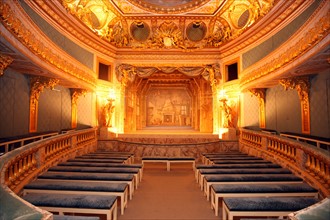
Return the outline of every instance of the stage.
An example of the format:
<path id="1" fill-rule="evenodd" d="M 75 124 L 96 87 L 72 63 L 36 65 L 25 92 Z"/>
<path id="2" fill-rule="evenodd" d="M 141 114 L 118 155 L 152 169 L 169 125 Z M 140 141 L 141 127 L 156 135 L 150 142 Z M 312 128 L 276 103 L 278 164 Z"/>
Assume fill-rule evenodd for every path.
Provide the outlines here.
<path id="1" fill-rule="evenodd" d="M 200 158 L 201 154 L 207 152 L 227 152 L 238 151 L 238 140 L 220 140 L 218 134 L 207 133 L 203 133 L 195 130 L 190 127 L 185 127 L 181 126 L 177 127 L 164 127 L 156 126 L 154 127 L 148 127 L 142 130 L 140 130 L 123 134 L 118 134 L 118 136 L 110 139 L 99 139 L 98 144 L 98 149 L 106 151 L 117 151 L 130 152 L 134 153 L 137 159 L 138 159 L 144 156 L 162 156 L 181 157 L 186 156 Z"/>

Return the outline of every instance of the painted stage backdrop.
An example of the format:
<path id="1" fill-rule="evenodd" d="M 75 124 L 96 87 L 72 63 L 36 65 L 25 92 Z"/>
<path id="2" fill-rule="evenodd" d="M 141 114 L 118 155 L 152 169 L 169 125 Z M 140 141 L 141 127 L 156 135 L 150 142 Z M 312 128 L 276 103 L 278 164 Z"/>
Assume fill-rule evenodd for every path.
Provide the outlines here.
<path id="1" fill-rule="evenodd" d="M 147 96 L 147 126 L 191 126 L 192 113 L 191 109 L 192 103 L 192 99 L 191 97 L 185 88 L 181 88 L 175 89 L 171 88 L 169 89 L 160 89 L 158 88 L 150 90 Z"/>

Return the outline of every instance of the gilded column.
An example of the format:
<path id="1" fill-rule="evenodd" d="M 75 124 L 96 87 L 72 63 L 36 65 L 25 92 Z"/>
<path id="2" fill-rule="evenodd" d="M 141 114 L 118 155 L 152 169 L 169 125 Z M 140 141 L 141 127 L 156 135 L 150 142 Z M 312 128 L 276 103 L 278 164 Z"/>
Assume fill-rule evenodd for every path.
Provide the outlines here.
<path id="1" fill-rule="evenodd" d="M 59 81 L 58 79 L 54 79 L 42 77 L 38 76 L 39 77 L 32 76 L 30 79 L 30 101 L 29 126 L 29 132 L 36 132 L 37 130 L 38 109 L 38 102 L 40 95 L 44 88 L 49 88 L 53 89 L 55 86 Z"/>
<path id="2" fill-rule="evenodd" d="M 259 124 L 260 128 L 265 128 L 266 126 L 266 122 L 265 117 L 266 119 L 265 112 L 265 99 L 266 89 L 249 89 L 250 93 L 257 97 L 259 101 Z"/>
<path id="3" fill-rule="evenodd" d="M 1 54 L 0 52 L 0 76 L 1 76 L 4 74 L 4 70 L 13 62 L 13 58 L 7 55 Z"/>
<path id="4" fill-rule="evenodd" d="M 280 83 L 284 88 L 286 91 L 288 88 L 292 89 L 296 89 L 298 93 L 300 100 L 301 107 L 302 127 L 302 133 L 309 134 L 310 134 L 310 113 L 309 96 L 309 92 L 310 86 L 309 77 L 295 77 L 297 78 L 292 78 L 284 79 L 280 80 Z"/>
<path id="5" fill-rule="evenodd" d="M 77 126 L 77 104 L 78 98 L 82 95 L 86 96 L 84 95 L 88 92 L 86 90 L 82 89 L 71 89 L 71 121 L 71 128 L 76 128 Z"/>

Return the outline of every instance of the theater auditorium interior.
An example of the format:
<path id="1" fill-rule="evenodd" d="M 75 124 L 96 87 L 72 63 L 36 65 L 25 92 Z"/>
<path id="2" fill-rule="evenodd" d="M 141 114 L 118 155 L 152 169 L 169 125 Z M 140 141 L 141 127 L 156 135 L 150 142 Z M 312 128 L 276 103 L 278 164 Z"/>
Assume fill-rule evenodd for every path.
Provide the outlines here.
<path id="1" fill-rule="evenodd" d="M 0 220 L 242 220 L 253 219 L 330 220 L 330 1 L 326 0 L 0 0 Z"/>

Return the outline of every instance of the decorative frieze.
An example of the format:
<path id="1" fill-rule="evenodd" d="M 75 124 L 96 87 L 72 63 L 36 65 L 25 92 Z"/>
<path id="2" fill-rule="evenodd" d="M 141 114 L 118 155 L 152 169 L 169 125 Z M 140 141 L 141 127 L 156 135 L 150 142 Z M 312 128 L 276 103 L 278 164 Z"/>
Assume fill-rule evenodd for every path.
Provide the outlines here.
<path id="1" fill-rule="evenodd" d="M 279 81 L 282 86 L 283 86 L 285 90 L 290 89 L 296 89 L 298 93 L 300 100 L 301 107 L 302 127 L 302 133 L 309 134 L 310 134 L 310 115 L 309 96 L 310 84 L 309 77 L 295 77 L 297 78 L 293 78 L 283 79 Z"/>
<path id="2" fill-rule="evenodd" d="M 265 128 L 266 126 L 266 122 L 265 117 L 266 119 L 265 110 L 265 103 L 266 93 L 266 89 L 262 88 L 259 89 L 255 88 L 256 89 L 251 89 L 249 90 L 251 94 L 257 97 L 259 102 L 259 124 L 260 128 Z"/>

